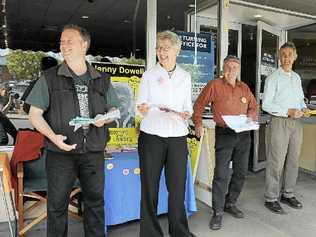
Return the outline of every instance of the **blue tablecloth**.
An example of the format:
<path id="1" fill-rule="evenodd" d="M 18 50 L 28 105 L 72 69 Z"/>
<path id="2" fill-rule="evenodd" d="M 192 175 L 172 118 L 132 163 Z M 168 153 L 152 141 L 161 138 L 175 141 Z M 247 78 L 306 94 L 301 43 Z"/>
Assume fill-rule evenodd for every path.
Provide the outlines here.
<path id="1" fill-rule="evenodd" d="M 126 222 L 140 218 L 140 201 L 141 193 L 139 169 L 139 161 L 137 152 L 120 152 L 116 153 L 112 153 L 113 159 L 106 160 L 105 165 L 105 189 L 104 193 L 105 201 L 105 207 L 106 225 L 114 225 Z M 185 204 L 188 215 L 197 210 L 190 166 L 190 162 L 188 162 Z M 168 205 L 168 194 L 165 182 L 164 172 L 162 172 L 160 183 L 158 214 L 167 213 Z"/>

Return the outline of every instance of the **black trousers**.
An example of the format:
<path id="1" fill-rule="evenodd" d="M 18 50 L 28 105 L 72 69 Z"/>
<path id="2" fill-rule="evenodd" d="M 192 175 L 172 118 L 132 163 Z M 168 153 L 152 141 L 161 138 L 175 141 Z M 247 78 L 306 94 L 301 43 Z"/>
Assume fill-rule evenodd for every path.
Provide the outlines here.
<path id="1" fill-rule="evenodd" d="M 141 212 L 140 233 L 140 237 L 159 237 L 163 236 L 163 232 L 160 226 L 157 216 L 157 211 L 159 184 L 162 168 L 165 167 L 165 171 L 166 183 L 169 194 L 168 199 L 168 209 L 169 233 L 171 237 L 189 237 L 190 235 L 184 204 L 185 194 L 186 175 L 187 165 L 187 158 L 188 152 L 187 147 L 186 136 L 180 137 L 173 137 L 165 138 L 140 132 L 138 147 L 140 160 L 141 176 Z"/>
<path id="2" fill-rule="evenodd" d="M 215 165 L 213 182 L 212 187 L 212 209 L 218 214 L 222 214 L 224 208 L 225 202 L 228 204 L 235 204 L 241 192 L 245 179 L 248 167 L 251 140 L 249 131 L 239 133 L 235 133 L 232 129 L 226 128 L 216 127 L 215 132 Z M 229 184 L 230 172 L 229 167 L 230 161 L 232 161 L 233 167 L 233 171 Z"/>
<path id="3" fill-rule="evenodd" d="M 66 237 L 68 230 L 68 213 L 69 197 L 77 177 L 79 178 L 81 189 L 82 189 L 84 205 L 84 227 L 85 237 L 105 237 L 104 208 L 104 157 L 103 152 L 76 154 L 67 154 L 48 151 L 47 154 L 46 166 L 48 186 L 48 198 L 47 209 L 48 213 L 47 228 L 47 237 Z"/>

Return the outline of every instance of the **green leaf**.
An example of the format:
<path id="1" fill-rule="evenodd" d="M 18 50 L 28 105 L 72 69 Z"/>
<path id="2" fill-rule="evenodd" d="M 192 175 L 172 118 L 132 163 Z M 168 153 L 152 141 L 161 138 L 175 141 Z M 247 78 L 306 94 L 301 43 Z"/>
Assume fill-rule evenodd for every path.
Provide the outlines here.
<path id="1" fill-rule="evenodd" d="M 18 79 L 20 80 L 31 79 L 35 79 L 39 76 L 41 60 L 45 55 L 43 52 L 34 52 L 30 51 L 14 50 L 7 57 L 7 66 L 10 73 Z"/>

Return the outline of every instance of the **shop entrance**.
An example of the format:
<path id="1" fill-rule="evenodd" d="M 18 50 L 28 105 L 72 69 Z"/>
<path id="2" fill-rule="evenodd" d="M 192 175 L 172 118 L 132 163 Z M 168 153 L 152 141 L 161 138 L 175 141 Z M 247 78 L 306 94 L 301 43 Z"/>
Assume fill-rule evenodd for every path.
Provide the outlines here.
<path id="1" fill-rule="evenodd" d="M 286 36 L 286 32 L 278 27 L 274 27 L 265 23 L 261 21 L 257 22 L 256 59 L 256 84 L 255 95 L 261 109 L 262 102 L 262 96 L 264 89 L 265 79 L 278 68 L 279 64 L 279 48 L 285 41 Z M 266 134 L 266 129 L 268 121 L 268 116 L 261 110 L 261 115 L 259 120 L 260 126 L 259 130 L 253 132 L 253 152 L 251 169 L 254 171 L 258 171 L 266 167 L 266 148 L 265 144 Z M 246 56 L 243 60 L 249 60 Z"/>
<path id="2" fill-rule="evenodd" d="M 249 5 L 233 1 L 229 6 L 228 21 L 224 23 L 228 32 L 228 40 L 223 47 L 227 47 L 227 53 L 236 55 L 241 58 L 241 80 L 248 84 L 261 107 L 261 101 L 264 88 L 265 78 L 279 67 L 278 54 L 279 48 L 287 39 L 287 30 L 299 26 L 306 25 L 316 22 L 300 14 L 290 13 L 285 10 L 273 8 L 268 9 L 263 6 L 254 4 Z M 260 109 L 260 129 L 252 133 L 253 141 L 252 151 L 250 157 L 250 170 L 254 171 L 258 171 L 265 168 L 266 163 L 265 132 L 268 116 Z M 195 18 L 197 23 L 197 32 L 210 32 L 215 42 L 217 38 L 217 5 L 213 5 L 202 9 L 198 12 L 196 18 L 193 14 L 188 17 L 190 24 L 188 24 L 188 31 L 194 31 Z M 215 54 L 215 69 L 217 63 Z M 214 69 L 215 74 L 218 75 Z"/>

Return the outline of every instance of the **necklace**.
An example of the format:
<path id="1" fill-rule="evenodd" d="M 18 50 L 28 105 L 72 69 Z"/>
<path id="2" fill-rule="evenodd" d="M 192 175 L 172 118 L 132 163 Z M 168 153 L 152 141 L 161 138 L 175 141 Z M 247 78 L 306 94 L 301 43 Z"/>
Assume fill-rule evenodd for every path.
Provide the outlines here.
<path id="1" fill-rule="evenodd" d="M 175 70 L 176 68 L 176 64 L 173 69 L 168 71 L 167 72 L 169 76 L 170 79 Z"/>
<path id="2" fill-rule="evenodd" d="M 173 68 L 173 69 L 166 71 L 169 73 L 173 73 L 175 71 L 176 67 L 176 64 Z"/>

